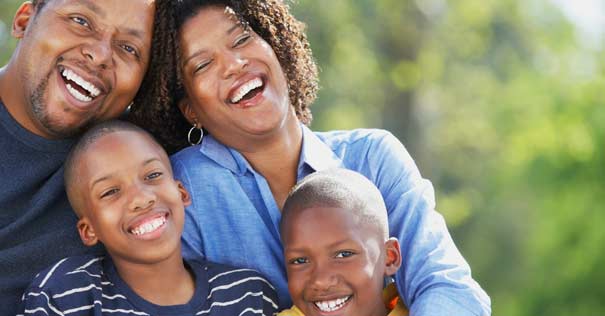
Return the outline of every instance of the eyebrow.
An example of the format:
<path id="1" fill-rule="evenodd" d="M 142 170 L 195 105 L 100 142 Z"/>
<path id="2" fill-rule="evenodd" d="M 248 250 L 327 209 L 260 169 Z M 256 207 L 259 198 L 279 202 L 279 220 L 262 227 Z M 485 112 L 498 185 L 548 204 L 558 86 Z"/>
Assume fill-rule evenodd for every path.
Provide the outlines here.
<path id="1" fill-rule="evenodd" d="M 106 175 L 105 175 L 93 181 L 90 186 L 91 190 L 94 189 L 95 185 L 96 185 L 101 182 L 105 181 L 113 177 L 115 173 L 110 174 Z M 161 159 L 157 158 L 158 157 L 155 157 L 148 159 L 143 162 L 142 166 L 145 166 L 155 161 L 161 162 Z"/>
<path id="2" fill-rule="evenodd" d="M 181 67 L 183 67 L 188 64 L 189 61 L 199 55 L 205 52 L 207 50 L 205 49 L 201 49 L 197 51 L 190 56 L 185 59 L 182 63 Z M 227 30 L 226 34 L 229 35 L 234 31 L 237 29 L 242 27 L 241 23 L 236 23 L 236 24 Z"/>
<path id="3" fill-rule="evenodd" d="M 101 17 L 105 17 L 107 13 L 93 2 L 89 0 L 81 0 L 83 1 L 78 1 L 78 4 L 82 4 L 95 13 L 101 16 Z"/>
<path id="4" fill-rule="evenodd" d="M 344 238 L 346 239 L 339 240 L 335 242 L 331 243 L 324 248 L 329 249 L 335 248 L 343 244 L 345 244 L 352 240 L 349 238 Z M 309 245 L 304 245 L 301 247 L 293 248 L 289 247 L 285 247 L 284 251 L 295 252 L 303 252 L 306 250 L 305 249 L 309 248 Z"/>
<path id="5" fill-rule="evenodd" d="M 103 9 L 92 1 L 90 0 L 82 0 L 77 2 L 78 5 L 82 5 L 86 7 L 94 13 L 102 17 L 103 18 L 105 18 L 107 14 L 106 13 Z M 143 37 L 144 32 L 143 31 L 139 29 L 129 28 L 125 28 L 126 30 L 126 34 L 142 39 Z"/>

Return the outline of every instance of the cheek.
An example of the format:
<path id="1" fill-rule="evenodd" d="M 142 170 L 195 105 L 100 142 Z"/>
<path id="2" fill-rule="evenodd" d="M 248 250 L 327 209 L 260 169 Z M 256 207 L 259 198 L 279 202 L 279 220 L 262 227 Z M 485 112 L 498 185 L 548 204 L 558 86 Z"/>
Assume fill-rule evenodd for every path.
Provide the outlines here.
<path id="1" fill-rule="evenodd" d="M 116 85 L 114 88 L 116 92 L 116 97 L 127 96 L 131 98 L 135 95 L 139 88 L 144 76 L 144 67 L 138 65 L 136 66 L 120 65 L 116 75 Z"/>
<path id="2" fill-rule="evenodd" d="M 301 299 L 303 294 L 305 277 L 303 273 L 299 271 L 295 271 L 287 268 L 288 284 L 288 288 L 293 300 Z"/>

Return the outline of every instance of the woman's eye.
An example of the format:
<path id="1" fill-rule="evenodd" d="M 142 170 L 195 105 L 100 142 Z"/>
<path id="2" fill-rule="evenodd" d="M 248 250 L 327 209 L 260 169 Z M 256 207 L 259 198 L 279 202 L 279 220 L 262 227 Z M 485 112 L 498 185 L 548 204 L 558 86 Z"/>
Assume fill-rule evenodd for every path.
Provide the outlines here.
<path id="1" fill-rule="evenodd" d="M 339 251 L 336 255 L 335 257 L 338 258 L 346 258 L 351 256 L 355 254 L 351 251 Z"/>
<path id="2" fill-rule="evenodd" d="M 119 192 L 119 190 L 115 188 L 114 188 L 103 192 L 101 195 L 101 199 L 112 196 L 113 195 Z"/>
<path id="3" fill-rule="evenodd" d="M 85 19 L 81 17 L 79 17 L 75 16 L 77 17 L 72 17 L 71 20 L 83 26 L 88 27 L 90 26 L 88 21 Z"/>
<path id="4" fill-rule="evenodd" d="M 209 65 L 211 61 L 205 61 L 201 63 L 200 63 L 195 66 L 194 73 L 196 73 L 203 70 Z"/>
<path id="5" fill-rule="evenodd" d="M 297 258 L 290 260 L 290 264 L 296 265 L 305 264 L 303 263 L 308 263 L 308 259 L 306 258 L 300 257 L 302 258 Z"/>
<path id="6" fill-rule="evenodd" d="M 154 172 L 149 174 L 144 178 L 147 180 L 152 180 L 160 177 L 163 174 L 160 172 Z"/>
<path id="7" fill-rule="evenodd" d="M 244 44 L 250 39 L 251 35 L 249 34 L 244 34 L 235 41 L 234 46 L 234 47 L 238 47 Z"/>

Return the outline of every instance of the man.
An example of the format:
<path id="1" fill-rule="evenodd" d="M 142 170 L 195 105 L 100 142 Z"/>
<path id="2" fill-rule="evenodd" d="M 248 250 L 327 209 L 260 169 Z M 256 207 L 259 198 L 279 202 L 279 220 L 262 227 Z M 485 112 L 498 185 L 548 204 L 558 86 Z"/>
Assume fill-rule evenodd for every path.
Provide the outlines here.
<path id="1" fill-rule="evenodd" d="M 22 4 L 15 16 L 12 26 L 12 34 L 19 42 L 8 64 L 0 70 L 0 229 L 0 315 L 15 315 L 24 289 L 37 272 L 64 257 L 90 252 L 82 246 L 75 228 L 76 218 L 69 206 L 64 189 L 62 164 L 75 137 L 94 123 L 119 116 L 133 99 L 142 81 L 150 60 L 155 4 L 154 0 L 35 0 Z"/>

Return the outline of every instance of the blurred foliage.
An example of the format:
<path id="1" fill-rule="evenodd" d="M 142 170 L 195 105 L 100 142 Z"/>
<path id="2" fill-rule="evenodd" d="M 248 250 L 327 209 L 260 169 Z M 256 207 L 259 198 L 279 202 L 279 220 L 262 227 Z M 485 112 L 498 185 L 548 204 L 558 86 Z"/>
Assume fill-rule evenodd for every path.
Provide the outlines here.
<path id="1" fill-rule="evenodd" d="M 599 228 L 604 222 L 605 180 L 605 62 L 602 50 L 581 44 L 572 25 L 549 0 L 355 0 L 299 0 L 291 4 L 297 16 L 308 24 L 309 37 L 321 70 L 321 93 L 314 107 L 314 130 L 365 127 L 384 127 L 398 136 L 411 152 L 425 176 L 433 181 L 436 189 L 438 210 L 445 216 L 456 243 L 473 268 L 473 275 L 492 297 L 493 315 L 605 315 L 605 259 L 605 229 Z M 0 62 L 5 64 L 15 44 L 6 32 L 19 1 L 3 0 L 0 4 L 0 29 Z"/>

